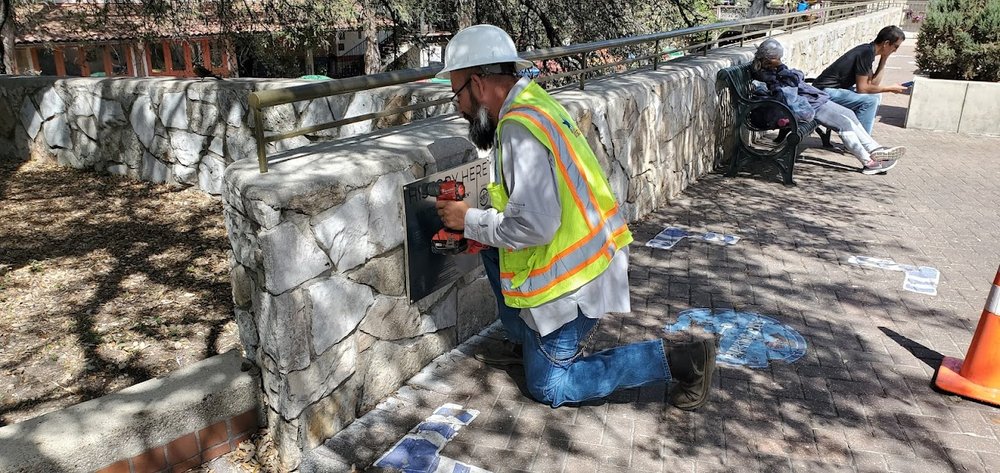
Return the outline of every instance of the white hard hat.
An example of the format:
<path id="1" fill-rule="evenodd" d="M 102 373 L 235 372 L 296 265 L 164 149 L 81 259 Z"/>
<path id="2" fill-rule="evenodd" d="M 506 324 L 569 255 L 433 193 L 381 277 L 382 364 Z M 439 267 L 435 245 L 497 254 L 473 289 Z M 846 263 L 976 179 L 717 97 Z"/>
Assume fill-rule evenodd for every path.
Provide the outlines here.
<path id="1" fill-rule="evenodd" d="M 445 57 L 445 67 L 435 76 L 439 78 L 449 78 L 452 71 L 478 66 L 503 63 L 515 63 L 517 71 L 531 67 L 532 63 L 519 57 L 514 43 L 510 36 L 503 30 L 493 25 L 482 24 L 472 26 L 459 31 L 446 46 Z"/>

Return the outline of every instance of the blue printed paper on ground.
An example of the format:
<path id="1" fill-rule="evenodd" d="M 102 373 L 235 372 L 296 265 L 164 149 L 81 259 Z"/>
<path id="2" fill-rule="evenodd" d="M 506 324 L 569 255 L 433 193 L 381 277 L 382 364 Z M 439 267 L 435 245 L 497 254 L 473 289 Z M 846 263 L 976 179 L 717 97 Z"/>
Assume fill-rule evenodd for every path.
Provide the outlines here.
<path id="1" fill-rule="evenodd" d="M 647 246 L 662 249 L 671 249 L 676 243 L 685 238 L 693 238 L 716 244 L 728 245 L 732 245 L 736 243 L 740 240 L 740 236 L 723 234 L 713 232 L 699 233 L 692 233 L 677 227 L 668 227 L 662 231 L 644 245 Z"/>
<path id="2" fill-rule="evenodd" d="M 679 312 L 677 322 L 666 326 L 664 330 L 670 334 L 687 330 L 693 325 L 701 326 L 707 332 L 720 335 L 719 351 L 716 362 L 753 368 L 766 368 L 771 360 L 783 361 L 787 363 L 795 362 L 805 354 L 807 346 L 805 339 L 794 329 L 785 325 L 770 317 L 750 312 L 739 312 L 732 310 L 723 310 L 714 312 L 710 309 L 698 308 Z"/>
<path id="3" fill-rule="evenodd" d="M 447 442 L 454 438 L 462 427 L 469 424 L 480 413 L 476 410 L 467 409 L 455 404 L 445 404 L 437 409 L 434 413 L 412 429 L 373 465 L 380 468 L 392 468 L 408 473 L 490 473 L 486 470 L 439 455 L 441 450 Z"/>
<path id="4" fill-rule="evenodd" d="M 851 256 L 847 261 L 848 263 L 870 268 L 904 272 L 904 277 L 903 288 L 908 291 L 930 295 L 937 295 L 937 286 L 940 280 L 940 272 L 933 267 L 917 266 L 901 264 L 897 263 L 890 259 L 885 259 L 861 256 Z"/>

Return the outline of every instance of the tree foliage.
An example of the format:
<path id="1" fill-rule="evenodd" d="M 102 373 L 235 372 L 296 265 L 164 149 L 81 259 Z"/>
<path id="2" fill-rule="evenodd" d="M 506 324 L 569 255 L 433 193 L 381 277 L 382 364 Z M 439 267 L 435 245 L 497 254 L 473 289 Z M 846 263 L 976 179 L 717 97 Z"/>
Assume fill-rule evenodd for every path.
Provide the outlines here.
<path id="1" fill-rule="evenodd" d="M 390 65 L 391 58 L 382 58 L 379 53 L 404 43 L 420 44 L 440 40 L 423 35 L 429 30 L 453 32 L 475 23 L 493 23 L 509 32 L 521 51 L 661 31 L 703 23 L 711 19 L 711 4 L 706 0 L 687 1 L 683 0 L 479 0 L 106 0 L 83 8 L 88 14 L 68 20 L 90 29 L 122 29 L 140 36 L 172 37 L 181 40 L 191 35 L 189 25 L 203 23 L 236 40 L 238 61 L 253 59 L 268 76 L 297 76 L 302 72 L 299 56 L 305 52 L 330 50 L 339 31 L 361 30 L 367 46 L 365 73 L 377 72 Z M 19 2 L 31 4 L 30 17 L 18 23 L 19 27 L 30 26 L 32 19 L 47 18 L 61 8 L 52 0 L 0 0 L 4 6 Z M 79 6 L 71 10 L 82 11 Z"/>
<path id="2" fill-rule="evenodd" d="M 927 14 L 920 28 L 920 36 L 916 49 L 918 67 L 932 78 L 989 81 L 1000 81 L 1000 0 L 933 0 L 929 3 Z"/>

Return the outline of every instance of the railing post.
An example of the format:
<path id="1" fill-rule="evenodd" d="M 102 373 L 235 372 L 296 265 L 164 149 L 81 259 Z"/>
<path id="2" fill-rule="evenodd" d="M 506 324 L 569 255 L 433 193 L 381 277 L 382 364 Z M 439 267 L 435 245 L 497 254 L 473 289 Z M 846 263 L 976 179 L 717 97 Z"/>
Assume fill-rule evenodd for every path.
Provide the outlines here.
<path id="1" fill-rule="evenodd" d="M 579 89 L 584 91 L 585 85 L 585 76 L 586 72 L 580 73 Z M 587 57 L 585 52 L 581 56 L 581 61 L 582 69 L 587 69 L 588 65 L 587 64 Z"/>
<path id="2" fill-rule="evenodd" d="M 660 57 L 660 41 L 656 40 L 654 44 L 653 71 L 657 70 Z"/>
<path id="3" fill-rule="evenodd" d="M 704 38 L 703 43 L 705 43 L 703 50 L 703 56 L 707 56 L 710 47 L 709 42 L 710 33 L 707 30 L 704 35 Z"/>
<path id="4" fill-rule="evenodd" d="M 253 115 L 254 125 L 254 134 L 257 150 L 257 155 L 259 166 L 259 173 L 268 173 L 266 157 L 266 144 L 264 140 L 263 119 L 261 110 L 255 96 L 251 96 L 250 104 Z"/>
<path id="5" fill-rule="evenodd" d="M 741 26 L 740 43 L 740 47 L 744 47 L 744 42 L 746 30 L 746 25 Z"/>

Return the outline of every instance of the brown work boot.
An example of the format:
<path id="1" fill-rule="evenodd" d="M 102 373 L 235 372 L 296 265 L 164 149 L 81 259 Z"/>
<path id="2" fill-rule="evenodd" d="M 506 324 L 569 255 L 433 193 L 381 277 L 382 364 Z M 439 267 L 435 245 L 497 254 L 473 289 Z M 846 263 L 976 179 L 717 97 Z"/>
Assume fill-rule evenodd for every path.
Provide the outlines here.
<path id="1" fill-rule="evenodd" d="M 678 383 L 667 393 L 667 398 L 671 404 L 680 409 L 689 411 L 697 409 L 704 405 L 708 400 L 716 362 L 716 342 L 714 338 L 708 338 L 703 340 L 668 347 L 665 341 L 664 346 L 671 375 Z"/>
<path id="2" fill-rule="evenodd" d="M 500 366 L 523 365 L 523 345 L 504 340 L 498 349 L 489 351 L 484 353 L 475 353 L 474 358 L 479 361 L 489 365 Z"/>

